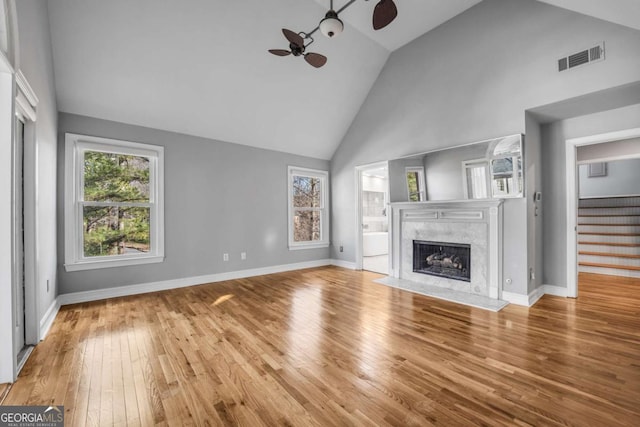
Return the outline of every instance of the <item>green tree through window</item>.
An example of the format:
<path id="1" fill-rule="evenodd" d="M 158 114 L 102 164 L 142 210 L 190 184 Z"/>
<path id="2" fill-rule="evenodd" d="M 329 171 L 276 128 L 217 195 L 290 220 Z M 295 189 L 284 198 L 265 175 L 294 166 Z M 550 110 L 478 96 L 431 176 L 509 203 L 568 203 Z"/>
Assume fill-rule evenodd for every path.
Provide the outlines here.
<path id="1" fill-rule="evenodd" d="M 116 255 L 131 253 L 147 253 L 150 249 L 150 176 L 149 159 L 145 157 L 94 151 L 84 151 L 83 191 L 84 195 L 83 218 L 83 249 L 85 257 Z"/>

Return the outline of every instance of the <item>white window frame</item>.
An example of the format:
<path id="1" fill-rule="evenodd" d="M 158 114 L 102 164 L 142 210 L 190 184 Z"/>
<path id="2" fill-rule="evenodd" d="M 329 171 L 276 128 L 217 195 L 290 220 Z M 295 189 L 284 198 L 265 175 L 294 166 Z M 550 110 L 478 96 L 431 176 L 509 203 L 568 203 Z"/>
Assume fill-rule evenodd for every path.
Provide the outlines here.
<path id="1" fill-rule="evenodd" d="M 319 248 L 325 248 L 329 246 L 329 229 L 328 198 L 328 193 L 329 189 L 328 182 L 329 175 L 327 171 L 306 168 L 293 166 L 288 166 L 288 246 L 289 250 L 295 250 Z M 293 205 L 293 180 L 294 176 L 299 176 L 315 178 L 319 179 L 321 183 L 321 207 L 317 208 L 295 208 Z M 320 240 L 311 242 L 298 242 L 294 241 L 294 215 L 295 210 L 316 210 L 320 212 Z"/>
<path id="2" fill-rule="evenodd" d="M 405 167 L 405 179 L 407 191 L 407 200 L 411 202 L 411 192 L 409 187 L 408 176 L 409 173 L 418 173 L 417 183 L 419 188 L 418 194 L 419 202 L 427 201 L 426 192 L 426 187 L 425 172 L 424 167 L 420 166 Z"/>
<path id="3" fill-rule="evenodd" d="M 74 271 L 164 262 L 164 147 L 112 139 L 66 133 L 65 139 L 65 271 Z M 96 151 L 126 155 L 143 156 L 149 158 L 150 178 L 150 203 L 141 203 L 141 207 L 150 207 L 150 249 L 149 253 L 113 255 L 102 257 L 85 257 L 83 247 L 83 209 L 84 173 L 83 160 L 85 151 Z"/>
<path id="4" fill-rule="evenodd" d="M 462 162 L 462 179 L 464 184 L 463 188 L 464 192 L 464 199 L 470 199 L 469 195 L 471 192 L 469 191 L 470 185 L 468 174 L 468 170 L 482 167 L 484 171 L 485 178 L 484 183 L 486 198 L 491 198 L 491 189 L 489 163 L 487 159 L 481 158 L 483 159 L 466 160 Z"/>

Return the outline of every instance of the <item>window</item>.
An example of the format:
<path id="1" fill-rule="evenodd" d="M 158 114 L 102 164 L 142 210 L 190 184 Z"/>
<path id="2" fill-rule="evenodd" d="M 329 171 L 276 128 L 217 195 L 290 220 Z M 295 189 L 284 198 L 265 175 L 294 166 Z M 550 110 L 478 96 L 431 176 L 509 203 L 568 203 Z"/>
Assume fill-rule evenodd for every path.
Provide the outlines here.
<path id="1" fill-rule="evenodd" d="M 66 134 L 65 181 L 65 269 L 70 271 L 148 263 L 162 262 L 164 258 L 163 187 L 163 147 L 109 139 L 70 134 Z"/>
<path id="2" fill-rule="evenodd" d="M 413 202 L 426 201 L 426 189 L 424 171 L 424 167 L 408 167 L 405 169 L 406 173 L 406 177 L 408 193 L 408 201 Z"/>
<path id="3" fill-rule="evenodd" d="M 522 167 L 522 156 L 514 156 L 510 157 L 496 158 L 491 160 L 492 193 L 494 197 L 520 197 L 523 192 Z"/>
<path id="4" fill-rule="evenodd" d="M 479 159 L 475 160 L 462 161 L 462 166 L 463 180 L 465 183 L 464 191 L 465 199 L 483 199 L 488 198 L 489 191 L 488 166 L 487 160 L 483 159 Z"/>
<path id="5" fill-rule="evenodd" d="M 289 188 L 288 205 L 288 222 L 289 250 L 322 247 L 329 247 L 329 223 L 327 205 L 328 173 L 324 171 L 300 168 L 289 166 L 288 171 L 288 184 Z"/>

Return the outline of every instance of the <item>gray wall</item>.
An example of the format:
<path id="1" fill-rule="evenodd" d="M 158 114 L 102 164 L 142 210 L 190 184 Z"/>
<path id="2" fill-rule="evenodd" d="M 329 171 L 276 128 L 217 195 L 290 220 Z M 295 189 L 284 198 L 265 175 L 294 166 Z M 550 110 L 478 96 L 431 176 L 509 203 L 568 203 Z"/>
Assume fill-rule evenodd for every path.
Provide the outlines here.
<path id="1" fill-rule="evenodd" d="M 390 199 L 390 203 L 399 202 L 404 202 L 408 201 L 408 189 L 406 175 L 406 167 L 424 167 L 422 155 L 416 158 L 396 159 L 389 161 L 388 166 L 389 177 Z"/>
<path id="2" fill-rule="evenodd" d="M 37 121 L 35 122 L 36 180 L 38 198 L 36 207 L 37 251 L 36 291 L 38 295 L 39 305 L 37 309 L 38 316 L 41 320 L 57 294 L 56 273 L 56 158 L 57 136 L 57 115 L 51 46 L 47 6 L 47 2 L 35 0 L 21 0 L 16 2 L 18 19 L 20 51 L 20 68 L 39 99 L 37 110 Z M 51 283 L 47 292 L 47 279 Z"/>
<path id="3" fill-rule="evenodd" d="M 354 166 L 501 136 L 525 132 L 525 110 L 604 89 L 637 81 L 640 75 L 640 31 L 617 25 L 530 0 L 485 0 L 392 54 L 340 146 L 332 158 L 333 257 L 349 261 L 354 261 L 355 233 L 353 229 L 355 210 L 353 172 Z M 504 288 L 511 292 L 527 293 L 529 286 L 527 279 L 527 207 L 525 202 L 514 202 L 505 207 L 505 234 L 508 238 L 505 254 L 516 254 L 510 259 L 505 256 L 505 278 L 513 278 L 513 284 Z M 606 60 L 563 73 L 557 73 L 557 59 L 590 43 L 605 40 L 608 48 Z M 339 253 L 335 248 L 344 245 L 344 253 Z"/>
<path id="4" fill-rule="evenodd" d="M 566 252 L 566 237 L 567 233 L 566 210 L 566 188 L 565 143 L 567 139 L 575 138 L 640 127 L 640 104 L 631 106 L 554 122 L 542 125 L 542 189 L 543 223 L 543 283 L 551 285 L 566 287 L 567 263 Z"/>
<path id="5" fill-rule="evenodd" d="M 328 161 L 276 152 L 86 117 L 62 113 L 59 117 L 58 150 L 58 214 L 63 216 L 64 134 L 68 132 L 160 145 L 165 147 L 165 262 L 158 264 L 144 265 L 73 272 L 66 272 L 62 264 L 64 260 L 64 242 L 60 239 L 58 249 L 60 294 L 182 278 L 329 258 L 329 249 L 318 249 L 289 251 L 287 247 L 287 165 L 329 170 Z M 230 261 L 223 263 L 221 255 L 226 252 L 230 254 Z M 247 251 L 247 260 L 240 261 L 241 251 Z M 64 236 L 63 221 L 59 222 L 59 234 Z"/>
<path id="6" fill-rule="evenodd" d="M 428 195 L 428 200 L 449 200 L 464 199 L 464 186 L 467 184 L 463 181 L 462 168 L 462 162 L 468 160 L 485 159 L 487 156 L 488 143 L 481 143 L 430 153 L 424 156 L 424 161 Z"/>
<path id="7" fill-rule="evenodd" d="M 639 158 L 607 162 L 607 175 L 602 177 L 588 177 L 588 164 L 579 165 L 579 194 L 581 198 L 640 195 L 640 158 Z M 640 157 L 640 145 L 638 145 L 639 156 Z"/>
<path id="8" fill-rule="evenodd" d="M 534 289 L 542 284 L 543 271 L 543 248 L 542 244 L 543 238 L 543 217 L 542 202 L 534 200 L 535 193 L 542 190 L 541 131 L 539 122 L 532 114 L 528 113 L 524 116 L 526 121 L 525 127 L 526 131 L 524 150 L 525 185 L 527 245 L 527 263 L 528 269 L 525 273 L 525 277 L 528 282 L 527 290 L 530 294 Z"/>

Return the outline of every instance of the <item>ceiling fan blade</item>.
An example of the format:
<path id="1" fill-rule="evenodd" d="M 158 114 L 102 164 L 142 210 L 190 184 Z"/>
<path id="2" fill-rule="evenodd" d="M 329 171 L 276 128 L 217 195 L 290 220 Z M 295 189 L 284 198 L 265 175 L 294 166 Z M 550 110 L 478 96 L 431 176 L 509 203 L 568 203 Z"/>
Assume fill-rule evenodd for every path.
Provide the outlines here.
<path id="1" fill-rule="evenodd" d="M 397 8 L 393 0 L 380 0 L 380 2 L 375 6 L 373 16 L 373 26 L 374 30 L 378 30 L 383 28 L 390 24 L 397 16 Z"/>
<path id="2" fill-rule="evenodd" d="M 270 49 L 269 52 L 275 55 L 280 56 L 287 56 L 291 54 L 291 51 L 280 49 Z"/>
<path id="3" fill-rule="evenodd" d="M 327 58 L 323 55 L 315 53 L 308 53 L 304 55 L 304 59 L 311 65 L 316 68 L 319 68 L 325 65 L 327 61 Z"/>
<path id="4" fill-rule="evenodd" d="M 282 29 L 282 31 L 287 40 L 291 43 L 295 45 L 300 47 L 304 47 L 304 41 L 302 37 L 298 34 L 290 30 L 286 29 Z"/>

